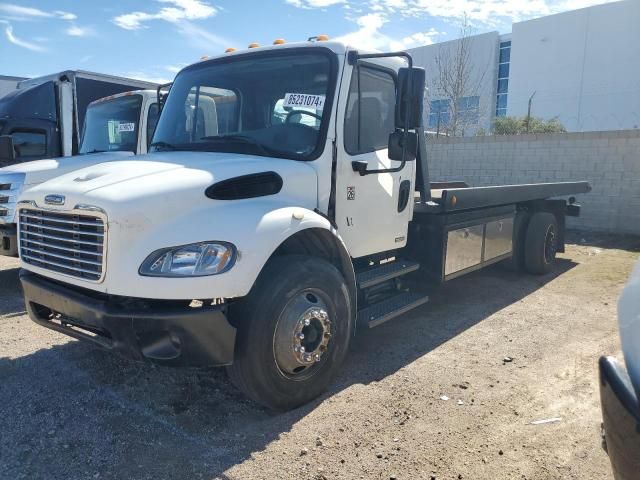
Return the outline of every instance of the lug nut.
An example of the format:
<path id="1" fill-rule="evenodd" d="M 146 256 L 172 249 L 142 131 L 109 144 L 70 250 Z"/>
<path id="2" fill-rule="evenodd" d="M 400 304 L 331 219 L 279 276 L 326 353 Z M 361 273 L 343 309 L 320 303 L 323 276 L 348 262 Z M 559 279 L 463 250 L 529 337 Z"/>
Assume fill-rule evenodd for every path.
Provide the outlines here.
<path id="1" fill-rule="evenodd" d="M 299 346 L 299 350 L 301 353 L 305 353 L 305 348 L 306 347 L 302 346 L 300 348 Z"/>
<path id="2" fill-rule="evenodd" d="M 315 361 L 318 362 L 320 361 L 321 357 L 319 354 L 316 354 L 315 357 Z"/>
<path id="3" fill-rule="evenodd" d="M 310 319 L 305 318 L 304 323 L 305 326 L 309 326 L 310 324 Z"/>
<path id="4" fill-rule="evenodd" d="M 294 349 L 295 352 L 299 352 L 300 348 L 301 347 L 295 346 Z"/>
<path id="5" fill-rule="evenodd" d="M 303 333 L 299 333 L 298 336 L 299 339 L 302 340 L 306 337 L 304 335 Z"/>

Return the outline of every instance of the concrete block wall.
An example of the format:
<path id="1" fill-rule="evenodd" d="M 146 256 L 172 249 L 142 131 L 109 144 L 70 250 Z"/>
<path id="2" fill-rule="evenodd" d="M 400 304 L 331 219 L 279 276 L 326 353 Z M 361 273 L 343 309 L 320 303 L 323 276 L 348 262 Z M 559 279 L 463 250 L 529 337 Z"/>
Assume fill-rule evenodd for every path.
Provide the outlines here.
<path id="1" fill-rule="evenodd" d="M 452 138 L 442 137 L 428 140 L 427 146 L 432 181 L 464 180 L 472 186 L 481 186 L 583 180 L 589 181 L 593 189 L 591 193 L 577 196 L 579 202 L 583 206 L 581 218 L 569 220 L 569 227 L 594 230 L 612 233 L 640 234 L 640 130 L 556 134 L 509 136 L 493 136 L 466 138 Z"/>

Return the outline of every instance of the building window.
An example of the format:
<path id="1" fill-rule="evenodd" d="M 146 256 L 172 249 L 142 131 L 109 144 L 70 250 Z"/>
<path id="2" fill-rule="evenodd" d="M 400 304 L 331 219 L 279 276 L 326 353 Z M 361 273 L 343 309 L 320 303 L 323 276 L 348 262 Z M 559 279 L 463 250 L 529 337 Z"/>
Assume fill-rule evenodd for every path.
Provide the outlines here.
<path id="1" fill-rule="evenodd" d="M 458 110 L 457 108 L 458 117 L 457 126 L 462 126 L 477 125 L 479 121 L 479 106 L 480 96 L 469 96 L 463 97 L 458 101 Z M 429 128 L 438 131 L 449 126 L 450 122 L 450 99 L 442 99 L 440 100 L 434 100 L 430 102 L 429 123 L 428 121 Z"/>
<path id="2" fill-rule="evenodd" d="M 434 100 L 430 102 L 429 124 L 429 128 L 440 130 L 441 127 L 446 127 L 449 123 L 449 109 L 450 101 L 447 99 L 440 100 Z"/>
<path id="3" fill-rule="evenodd" d="M 500 42 L 498 73 L 497 95 L 496 102 L 496 116 L 501 117 L 506 116 L 508 96 L 508 84 L 510 69 L 510 63 L 511 41 Z"/>
<path id="4" fill-rule="evenodd" d="M 477 125 L 479 120 L 479 96 L 472 96 L 468 97 L 464 97 L 460 100 L 458 109 L 460 118 L 463 126 L 466 125 Z"/>

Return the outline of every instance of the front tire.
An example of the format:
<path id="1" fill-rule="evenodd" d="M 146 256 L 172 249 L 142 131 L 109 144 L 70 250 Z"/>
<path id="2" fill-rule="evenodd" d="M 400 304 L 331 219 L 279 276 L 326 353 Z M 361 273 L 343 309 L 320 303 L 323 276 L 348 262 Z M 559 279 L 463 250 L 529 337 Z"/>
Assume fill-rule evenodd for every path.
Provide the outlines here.
<path id="1" fill-rule="evenodd" d="M 527 228 L 525 243 L 525 265 L 528 272 L 533 274 L 540 275 L 545 274 L 550 272 L 555 262 L 559 238 L 557 221 L 555 215 L 547 212 L 538 212 L 532 215 Z"/>
<path id="2" fill-rule="evenodd" d="M 346 282 L 340 272 L 326 260 L 301 255 L 288 255 L 272 259 L 264 269 L 248 296 L 230 308 L 230 319 L 237 327 L 235 363 L 226 368 L 232 381 L 242 392 L 255 401 L 273 410 L 288 410 L 304 404 L 319 396 L 333 380 L 347 353 L 353 327 L 354 315 Z"/>

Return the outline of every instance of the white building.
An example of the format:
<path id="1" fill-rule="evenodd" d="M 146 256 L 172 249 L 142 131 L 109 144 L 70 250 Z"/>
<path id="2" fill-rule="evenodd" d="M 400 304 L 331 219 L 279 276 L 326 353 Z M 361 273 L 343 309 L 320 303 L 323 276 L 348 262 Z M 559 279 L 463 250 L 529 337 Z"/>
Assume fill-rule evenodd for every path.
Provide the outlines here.
<path id="1" fill-rule="evenodd" d="M 15 89 L 18 82 L 26 78 L 19 77 L 5 76 L 0 75 L 0 97 L 2 97 L 11 91 Z"/>
<path id="2" fill-rule="evenodd" d="M 482 86 L 475 92 L 470 92 L 469 97 L 480 97 L 475 101 L 464 100 L 460 108 L 478 105 L 475 128 L 467 128 L 464 134 L 472 134 L 479 127 L 489 130 L 495 116 L 526 116 L 531 98 L 531 115 L 545 119 L 557 119 L 570 131 L 596 131 L 640 128 L 640 0 L 625 0 L 549 16 L 513 24 L 512 34 L 503 35 L 493 32 L 471 37 L 472 51 L 472 70 Z M 437 70 L 434 63 L 439 51 L 454 48 L 458 40 L 418 48 L 411 50 L 417 65 L 427 68 L 427 79 L 432 78 Z M 432 87 L 429 113 L 425 120 L 428 130 L 435 130 L 440 118 L 440 131 L 444 130 L 442 121 L 447 104 L 437 97 L 437 93 Z"/>

